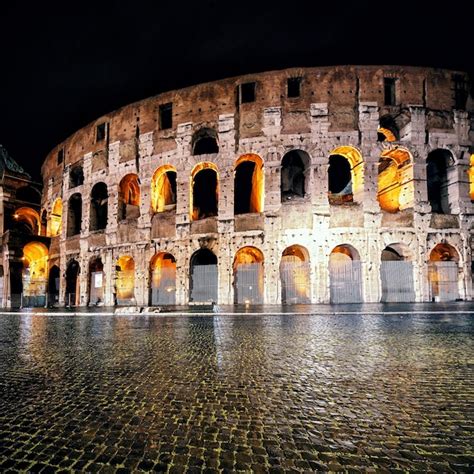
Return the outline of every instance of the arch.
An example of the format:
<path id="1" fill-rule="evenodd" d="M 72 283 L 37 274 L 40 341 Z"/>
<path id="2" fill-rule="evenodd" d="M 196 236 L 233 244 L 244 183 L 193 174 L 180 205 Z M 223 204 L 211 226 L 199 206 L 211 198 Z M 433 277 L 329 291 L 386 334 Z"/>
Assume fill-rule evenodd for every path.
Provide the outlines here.
<path id="1" fill-rule="evenodd" d="M 379 159 L 378 176 L 378 188 L 377 199 L 382 210 L 393 213 L 404 209 L 413 205 L 414 199 L 413 168 L 413 160 L 408 150 L 400 147 L 397 147 L 392 149 L 384 151 Z"/>
<path id="2" fill-rule="evenodd" d="M 140 215 L 140 181 L 138 175 L 133 173 L 130 173 L 123 177 L 119 184 L 119 201 L 118 216 L 119 220 L 134 219 L 138 218 Z"/>
<path id="3" fill-rule="evenodd" d="M 72 236 L 80 234 L 81 230 L 82 218 L 82 197 L 80 193 L 75 193 L 69 198 L 68 205 L 67 233 L 67 237 L 72 237 Z"/>
<path id="4" fill-rule="evenodd" d="M 332 251 L 329 258 L 330 292 L 330 299 L 331 303 L 358 303 L 362 302 L 362 272 L 361 263 L 358 251 L 352 246 L 347 244 L 343 244 L 335 247 Z"/>
<path id="5" fill-rule="evenodd" d="M 79 284 L 79 280 L 78 276 L 80 272 L 80 268 L 79 263 L 74 259 L 70 259 L 67 265 L 65 276 L 66 280 L 65 297 L 65 302 L 66 306 L 74 306 L 78 305 L 80 297 Z"/>
<path id="6" fill-rule="evenodd" d="M 263 304 L 264 298 L 264 275 L 263 268 L 264 258 L 263 254 L 258 248 L 251 246 L 247 246 L 238 250 L 235 255 L 233 263 L 234 289 L 234 302 L 238 304 Z"/>
<path id="7" fill-rule="evenodd" d="M 172 254 L 165 252 L 159 252 L 154 255 L 150 262 L 150 305 L 174 305 L 176 302 L 176 260 Z"/>
<path id="8" fill-rule="evenodd" d="M 49 270 L 48 285 L 48 301 L 50 306 L 58 305 L 59 301 L 60 281 L 60 270 L 57 265 L 53 265 Z"/>
<path id="9" fill-rule="evenodd" d="M 235 164 L 234 171 L 234 214 L 255 213 L 259 213 L 263 212 L 264 200 L 264 181 L 263 160 L 257 154 L 245 154 L 238 158 Z"/>
<path id="10" fill-rule="evenodd" d="M 413 274 L 412 254 L 407 246 L 402 243 L 392 243 L 384 248 L 381 253 L 380 277 L 381 281 L 381 302 L 411 302 L 415 301 L 415 296 Z"/>
<path id="11" fill-rule="evenodd" d="M 206 248 L 202 248 L 193 253 L 190 260 L 190 302 L 217 302 L 218 294 L 218 263 L 217 256 L 210 250 Z"/>
<path id="12" fill-rule="evenodd" d="M 208 217 L 217 216 L 218 210 L 218 197 L 219 193 L 218 178 L 218 174 L 216 165 L 210 162 L 201 162 L 194 167 L 191 174 L 191 184 L 190 188 L 191 194 L 190 198 L 191 206 L 191 221 L 203 219 Z"/>
<path id="13" fill-rule="evenodd" d="M 135 287 L 135 263 L 133 257 L 126 255 L 121 257 L 117 260 L 116 271 L 116 279 L 115 294 L 116 304 L 121 305 L 125 305 L 132 304 L 135 299 L 134 291 Z"/>
<path id="14" fill-rule="evenodd" d="M 23 306 L 44 306 L 46 302 L 46 289 L 48 278 L 48 249 L 43 243 L 34 241 L 26 244 L 23 248 L 23 255 L 22 259 L 23 265 L 22 277 L 23 293 Z"/>
<path id="15" fill-rule="evenodd" d="M 430 298 L 434 301 L 454 301 L 459 299 L 459 262 L 460 258 L 459 253 L 453 246 L 447 243 L 439 243 L 434 247 L 430 253 L 428 267 L 429 268 L 428 275 L 430 291 Z"/>
<path id="16" fill-rule="evenodd" d="M 377 131 L 377 138 L 379 142 L 393 142 L 399 140 L 399 130 L 396 122 L 394 118 L 390 115 L 386 115 L 381 117 L 380 118 L 379 123 L 379 127 Z"/>
<path id="17" fill-rule="evenodd" d="M 83 168 L 80 164 L 75 166 L 71 167 L 69 174 L 69 188 L 71 189 L 80 186 L 84 183 L 84 177 Z"/>
<path id="18" fill-rule="evenodd" d="M 103 270 L 104 268 L 103 263 L 101 257 L 93 257 L 89 263 L 89 293 L 88 305 L 102 305 L 104 302 L 104 274 Z"/>
<path id="19" fill-rule="evenodd" d="M 108 217 L 108 193 L 107 184 L 100 182 L 94 185 L 91 191 L 90 208 L 90 217 L 89 230 L 92 231 L 102 230 L 106 228 Z"/>
<path id="20" fill-rule="evenodd" d="M 311 299 L 310 294 L 310 264 L 309 253 L 307 249 L 300 245 L 291 245 L 283 251 L 280 263 L 281 299 L 282 304 L 305 304 L 310 303 Z"/>
<path id="21" fill-rule="evenodd" d="M 357 196 L 363 189 L 363 175 L 364 173 L 362 156 L 358 150 L 351 146 L 342 146 L 333 150 L 330 154 L 329 158 L 328 181 L 328 197 L 330 204 L 336 205 L 354 201 L 354 196 Z"/>
<path id="22" fill-rule="evenodd" d="M 192 139 L 192 154 L 195 155 L 211 154 L 215 154 L 219 152 L 219 147 L 217 139 L 217 134 L 214 129 L 206 128 L 202 128 L 195 132 Z"/>
<path id="23" fill-rule="evenodd" d="M 429 153 L 427 159 L 427 182 L 428 200 L 434 213 L 445 214 L 450 214 L 455 196 L 451 196 L 449 187 L 450 177 L 454 178 L 455 171 L 454 164 L 454 158 L 451 152 L 445 149 L 436 149 Z"/>
<path id="24" fill-rule="evenodd" d="M 474 155 L 473 153 L 470 157 L 470 165 L 468 170 L 469 184 L 469 192 L 471 201 L 474 202 Z"/>
<path id="25" fill-rule="evenodd" d="M 61 228 L 63 208 L 62 200 L 58 197 L 54 202 L 51 213 L 50 220 L 50 234 L 52 237 L 56 236 L 60 234 Z"/>
<path id="26" fill-rule="evenodd" d="M 41 226 L 40 222 L 40 218 L 38 212 L 31 208 L 27 207 L 20 207 L 15 212 L 13 216 L 15 223 L 15 228 L 25 234 L 30 235 L 40 235 Z"/>
<path id="27" fill-rule="evenodd" d="M 281 173 L 280 180 L 281 184 L 280 188 L 281 192 L 281 202 L 304 197 L 308 194 L 310 165 L 311 161 L 309 155 L 304 151 L 295 149 L 289 151 L 283 156 L 281 164 Z"/>
<path id="28" fill-rule="evenodd" d="M 40 204 L 41 200 L 41 193 L 38 189 L 30 185 L 29 185 L 18 188 L 16 191 L 15 196 L 18 201 L 20 201 L 32 204 Z"/>
<path id="29" fill-rule="evenodd" d="M 163 165 L 156 170 L 151 181 L 151 208 L 154 213 L 157 213 L 176 208 L 176 178 L 177 176 L 175 167 L 171 165 Z"/>

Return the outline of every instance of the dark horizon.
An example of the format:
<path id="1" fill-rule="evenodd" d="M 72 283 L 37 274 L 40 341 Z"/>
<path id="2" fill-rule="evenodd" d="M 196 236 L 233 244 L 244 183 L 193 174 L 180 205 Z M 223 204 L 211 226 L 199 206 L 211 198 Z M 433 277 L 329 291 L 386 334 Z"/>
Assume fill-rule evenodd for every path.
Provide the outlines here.
<path id="1" fill-rule="evenodd" d="M 229 77 L 292 67 L 318 67 L 338 65 L 403 65 L 459 70 L 473 73 L 474 67 L 467 47 L 472 44 L 468 29 L 461 24 L 462 12 L 454 5 L 443 10 L 442 15 L 426 12 L 422 5 L 397 5 L 397 11 L 382 10 L 380 5 L 367 1 L 363 2 L 312 7 L 315 2 L 302 2 L 296 5 L 286 5 L 283 11 L 271 2 L 241 2 L 237 5 L 224 5 L 212 0 L 198 2 L 183 2 L 173 5 L 150 5 L 117 1 L 94 5 L 81 4 L 81 10 L 73 14 L 55 6 L 30 5 L 27 16 L 23 6 L 13 5 L 4 9 L 0 40 L 5 47 L 2 56 L 0 142 L 17 162 L 38 179 L 40 167 L 46 155 L 53 147 L 96 118 L 133 102 L 171 90 Z"/>

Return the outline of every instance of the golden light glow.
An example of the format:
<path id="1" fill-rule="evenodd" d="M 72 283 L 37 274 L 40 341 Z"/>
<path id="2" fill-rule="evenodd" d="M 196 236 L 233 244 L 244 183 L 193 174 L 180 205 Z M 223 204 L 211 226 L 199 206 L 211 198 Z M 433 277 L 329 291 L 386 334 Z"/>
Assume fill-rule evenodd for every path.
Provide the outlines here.
<path id="1" fill-rule="evenodd" d="M 309 263 L 309 254 L 306 248 L 299 245 L 293 245 L 288 247 L 283 251 L 281 261 L 281 266 L 290 266 L 292 275 L 292 282 L 298 298 L 308 298 L 309 296 L 310 281 L 309 266 L 302 266 L 303 263 Z"/>
<path id="2" fill-rule="evenodd" d="M 246 154 L 239 157 L 235 163 L 234 170 L 236 170 L 238 166 L 247 161 L 255 163 L 255 167 L 252 178 L 252 186 L 250 200 L 250 213 L 259 213 L 263 212 L 264 206 L 264 181 L 263 160 L 257 154 Z"/>
<path id="3" fill-rule="evenodd" d="M 357 251 L 350 245 L 344 244 L 335 247 L 332 251 L 330 255 L 330 262 L 346 262 L 354 260 L 359 260 L 359 256 Z"/>
<path id="4" fill-rule="evenodd" d="M 166 291 L 170 292 L 175 290 L 176 268 L 176 261 L 172 255 L 164 252 L 161 252 L 154 255 L 150 262 L 151 278 L 151 284 L 153 288 L 160 288 L 163 282 L 166 284 Z"/>
<path id="5" fill-rule="evenodd" d="M 119 191 L 121 199 L 124 204 L 129 205 L 140 206 L 140 188 L 138 175 L 134 174 L 129 174 L 123 177 L 119 185 Z"/>
<path id="6" fill-rule="evenodd" d="M 23 263 L 23 291 L 26 296 L 43 295 L 46 293 L 46 289 L 48 265 L 48 250 L 46 246 L 39 242 L 30 242 L 24 246 L 22 259 Z"/>
<path id="7" fill-rule="evenodd" d="M 50 220 L 50 235 L 53 237 L 59 235 L 61 231 L 62 216 L 63 210 L 62 200 L 58 197 L 54 202 L 52 209 Z"/>
<path id="8" fill-rule="evenodd" d="M 436 245 L 433 249 L 430 254 L 430 259 L 429 257 L 430 262 L 449 261 L 454 261 L 459 262 L 459 255 L 455 248 L 447 243 L 441 243 Z"/>
<path id="9" fill-rule="evenodd" d="M 359 193 L 363 191 L 364 179 L 364 164 L 362 156 L 360 152 L 355 148 L 351 146 L 342 146 L 333 150 L 329 155 L 339 155 L 345 157 L 348 161 L 350 165 L 351 171 L 351 175 L 353 196 Z"/>
<path id="10" fill-rule="evenodd" d="M 219 190 L 219 176 L 217 167 L 214 163 L 210 162 L 201 162 L 196 165 L 193 169 L 191 173 L 190 182 L 190 217 L 192 221 L 198 220 L 199 214 L 199 208 L 194 207 L 193 198 L 195 178 L 200 171 L 207 169 L 213 169 L 216 173 L 216 201 L 218 204 Z"/>
<path id="11" fill-rule="evenodd" d="M 397 140 L 396 137 L 391 130 L 387 129 L 388 128 L 379 127 L 377 132 L 385 136 L 385 141 L 392 142 L 396 141 Z"/>
<path id="12" fill-rule="evenodd" d="M 470 197 L 471 201 L 474 201 L 474 154 L 472 154 L 470 158 L 470 166 L 468 172 L 469 181 Z"/>
<path id="13" fill-rule="evenodd" d="M 258 275 L 258 290 L 259 294 L 263 294 L 264 288 L 264 276 L 263 267 L 264 257 L 262 252 L 258 249 L 254 247 L 248 246 L 240 249 L 236 253 L 234 258 L 233 265 L 234 277 L 239 267 L 244 266 L 255 264 L 261 264 L 260 271 Z"/>
<path id="14" fill-rule="evenodd" d="M 135 266 L 134 259 L 129 256 L 121 256 L 117 262 L 117 266 L 120 267 L 120 270 L 117 269 L 116 284 L 116 291 L 117 299 L 125 300 L 134 298 L 135 270 Z"/>
<path id="15" fill-rule="evenodd" d="M 404 209 L 413 205 L 414 197 L 413 170 L 413 161 L 409 152 L 405 148 L 396 147 L 396 148 L 384 151 L 379 161 L 378 184 L 378 192 L 377 196 L 381 209 L 392 213 Z"/>
<path id="16" fill-rule="evenodd" d="M 152 211 L 156 213 L 165 211 L 167 206 L 176 204 L 176 197 L 173 192 L 167 172 L 172 172 L 176 173 L 176 169 L 170 165 L 163 165 L 156 170 L 152 178 L 151 185 L 151 205 Z"/>
<path id="17" fill-rule="evenodd" d="M 21 207 L 14 212 L 13 218 L 19 222 L 25 222 L 29 226 L 31 230 L 33 235 L 39 235 L 41 230 L 39 214 L 34 209 L 27 207 Z"/>

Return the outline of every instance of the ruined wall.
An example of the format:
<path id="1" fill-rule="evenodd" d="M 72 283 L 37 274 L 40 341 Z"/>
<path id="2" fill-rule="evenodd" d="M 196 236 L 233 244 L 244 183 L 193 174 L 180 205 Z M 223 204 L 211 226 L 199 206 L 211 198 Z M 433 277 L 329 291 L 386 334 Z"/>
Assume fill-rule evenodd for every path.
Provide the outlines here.
<path id="1" fill-rule="evenodd" d="M 61 198 L 64 204 L 61 235 L 53 238 L 51 261 L 59 262 L 62 276 L 72 258 L 80 263 L 78 304 L 88 304 L 89 264 L 92 258 L 100 256 L 104 265 L 105 304 L 112 304 L 118 259 L 125 254 L 133 257 L 135 264 L 135 299 L 137 304 L 148 305 L 151 260 L 158 251 L 169 252 L 177 260 L 176 303 L 189 302 L 190 258 L 201 247 L 210 248 L 218 258 L 219 281 L 218 302 L 231 304 L 234 300 L 233 260 L 238 250 L 245 246 L 257 247 L 264 256 L 264 301 L 277 304 L 282 298 L 280 265 L 285 248 L 296 244 L 308 250 L 311 302 L 328 302 L 330 298 L 330 254 L 334 248 L 343 244 L 356 249 L 361 270 L 363 301 L 379 302 L 382 294 L 380 273 L 382 252 L 387 245 L 404 243 L 414 268 L 414 289 L 417 301 L 432 300 L 427 267 L 434 243 L 450 243 L 459 254 L 459 298 L 472 298 L 471 247 L 474 208 L 469 195 L 469 160 L 472 153 L 472 98 L 468 97 L 463 110 L 457 109 L 459 80 L 469 81 L 464 73 L 424 68 L 385 66 L 346 66 L 322 68 L 297 68 L 238 77 L 169 92 L 132 104 L 100 118 L 77 132 L 49 153 L 42 168 L 44 181 L 43 206 L 50 215 L 54 199 Z M 258 155 L 263 161 L 265 195 L 262 213 L 234 215 L 234 167 L 238 158 L 249 153 Z M 382 211 L 377 198 L 379 161 L 382 154 L 402 148 L 410 155 L 409 165 L 399 171 L 403 183 L 412 183 L 409 192 L 402 190 L 405 201 L 397 213 Z M 213 163 L 217 168 L 219 187 L 218 216 L 191 222 L 191 171 L 201 162 Z M 361 156 L 361 162 L 351 170 L 353 180 L 350 201 L 334 205 L 328 198 L 328 170 L 330 154 L 341 147 L 349 148 Z M 427 157 L 437 149 L 447 150 L 451 155 L 446 184 L 449 195 L 449 214 L 433 214 L 427 190 Z M 282 201 L 280 182 L 283 156 L 291 150 L 299 150 L 308 160 L 305 170 L 306 195 Z M 150 187 L 153 174 L 162 164 L 176 168 L 176 208 L 161 215 L 152 213 Z M 138 217 L 120 220 L 119 185 L 123 177 L 132 173 L 138 175 L 141 195 Z M 98 182 L 106 183 L 108 191 L 108 217 L 106 230 L 90 231 L 91 189 Z M 192 155 L 193 137 L 202 128 L 213 130 L 217 138 L 219 153 Z M 75 192 L 82 195 L 81 233 L 73 237 L 67 237 L 68 201 Z M 382 117 L 394 123 L 395 140 L 377 141 Z M 172 102 L 172 127 L 164 128 L 161 123 L 160 107 Z M 83 167 L 84 183 L 70 188 L 70 170 L 79 165 Z M 242 101 L 242 84 L 255 82 L 254 101 Z M 288 79 L 299 79 L 299 95 L 288 98 Z M 387 79 L 393 79 L 393 101 L 387 99 Z M 62 162 L 57 158 L 60 150 L 65 151 Z M 62 282 L 61 295 L 64 302 L 65 287 Z"/>

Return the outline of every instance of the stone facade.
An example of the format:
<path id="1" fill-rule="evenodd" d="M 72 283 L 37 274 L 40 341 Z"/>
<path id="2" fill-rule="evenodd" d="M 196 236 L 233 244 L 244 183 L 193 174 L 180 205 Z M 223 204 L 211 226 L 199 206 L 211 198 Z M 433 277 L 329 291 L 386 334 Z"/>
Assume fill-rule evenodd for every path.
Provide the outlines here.
<path id="1" fill-rule="evenodd" d="M 413 301 L 429 301 L 444 298 L 434 293 L 429 266 L 432 261 L 454 261 L 457 273 L 457 299 L 473 299 L 472 278 L 474 207 L 470 194 L 471 158 L 474 143 L 473 102 L 468 93 L 468 77 L 461 72 L 409 67 L 350 67 L 298 68 L 233 78 L 166 93 L 126 106 L 89 124 L 52 150 L 42 166 L 44 185 L 42 207 L 48 214 L 49 267 L 60 267 L 59 304 L 72 302 L 84 306 L 91 301 L 91 260 L 100 258 L 103 288 L 99 302 L 110 306 L 116 300 L 118 273 L 126 270 L 116 262 L 125 255 L 133 258 L 130 304 L 149 305 L 153 257 L 162 251 L 172 255 L 176 261 L 175 303 L 189 303 L 193 253 L 207 247 L 217 258 L 217 300 L 221 305 L 235 302 L 235 256 L 244 246 L 258 249 L 263 256 L 262 301 L 268 304 L 282 303 L 281 262 L 287 248 L 296 245 L 306 256 L 300 260 L 307 265 L 307 302 L 326 303 L 332 299 L 330 261 L 335 250 L 358 264 L 361 302 L 378 302 L 384 299 L 381 272 L 383 249 L 400 249 L 401 260 L 410 261 L 413 269 Z M 236 162 L 243 156 L 252 156 L 254 169 L 261 169 L 260 190 L 261 208 L 235 215 Z M 193 215 L 193 184 L 202 163 L 217 174 L 217 216 L 198 218 Z M 152 201 L 155 171 L 166 164 L 176 172 L 175 205 L 155 212 Z M 293 189 L 284 198 L 282 192 L 288 181 L 282 163 L 289 152 L 298 151 L 305 189 L 300 194 Z M 91 230 L 91 196 L 96 183 L 106 183 L 107 219 L 105 229 Z M 329 174 L 344 175 L 336 169 L 335 154 L 349 162 L 350 178 L 345 191 L 332 191 Z M 73 194 L 80 194 L 80 232 L 71 236 L 70 220 L 79 217 L 69 212 L 68 205 Z M 119 185 L 128 174 L 138 177 L 126 192 L 137 193 L 138 201 L 121 203 L 123 190 Z M 59 235 L 52 231 L 52 208 L 59 198 L 63 205 Z M 66 276 L 71 260 L 79 264 L 74 290 L 67 289 Z M 200 133 L 211 143 L 210 153 L 196 153 Z M 383 191 L 380 182 L 387 165 L 395 173 Z M 71 170 L 81 166 L 84 179 L 71 184 Z M 434 175 L 427 162 L 443 163 L 444 171 Z M 450 254 L 445 258 L 436 256 L 441 244 Z M 436 198 L 436 185 L 448 194 Z M 435 209 L 436 201 L 448 207 Z M 427 185 L 433 175 L 434 184 Z"/>

